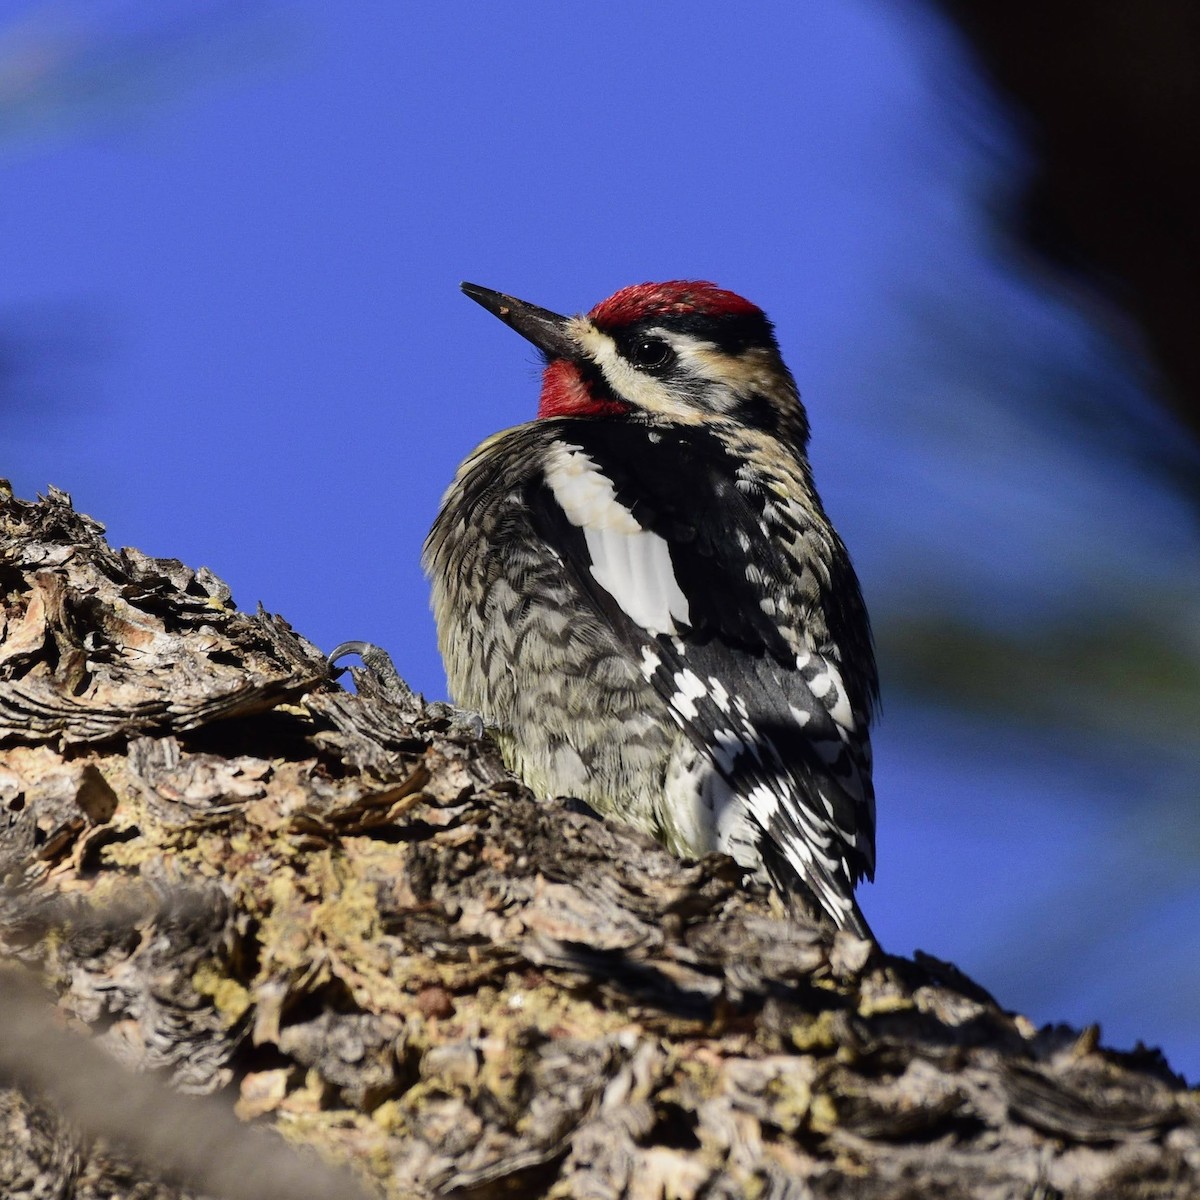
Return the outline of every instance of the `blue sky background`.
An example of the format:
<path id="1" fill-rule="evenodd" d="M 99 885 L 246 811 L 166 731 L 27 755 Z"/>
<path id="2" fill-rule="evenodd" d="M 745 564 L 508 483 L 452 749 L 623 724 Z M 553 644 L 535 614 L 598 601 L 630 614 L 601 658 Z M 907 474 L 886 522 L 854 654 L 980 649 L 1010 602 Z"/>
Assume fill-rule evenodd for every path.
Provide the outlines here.
<path id="1" fill-rule="evenodd" d="M 565 312 L 584 309 L 623 285 L 654 278 L 705 277 L 745 294 L 770 313 L 811 414 L 817 483 L 858 565 L 879 633 L 885 704 L 878 736 L 879 876 L 861 902 L 886 947 L 947 957 L 1035 1021 L 1101 1022 L 1109 1044 L 1158 1043 L 1192 1080 L 1200 1076 L 1199 736 L 1195 695 L 1146 683 L 1132 698 L 1119 680 L 1096 692 L 1094 661 L 1050 663 L 1058 635 L 1100 614 L 1118 644 L 1144 634 L 1197 677 L 1200 593 L 1195 511 L 1144 463 L 1180 451 L 1182 435 L 1148 401 L 1135 341 L 1111 314 L 1051 287 L 995 235 L 995 213 L 1023 177 L 1020 147 L 977 88 L 955 37 L 914 0 L 765 1 L 749 10 L 705 0 L 576 8 L 559 4 L 138 4 L 11 3 L 0 17 L 0 368 L 0 469 L 26 497 L 54 482 L 106 525 L 114 542 L 212 567 L 246 608 L 261 601 L 323 647 L 362 637 L 389 647 L 402 674 L 431 697 L 445 694 L 418 551 L 454 467 L 484 435 L 534 415 L 539 371 L 532 349 L 456 291 L 465 278 Z M 1008 688 L 975 705 L 924 688 L 905 632 L 928 618 L 985 630 L 1014 650 Z"/>

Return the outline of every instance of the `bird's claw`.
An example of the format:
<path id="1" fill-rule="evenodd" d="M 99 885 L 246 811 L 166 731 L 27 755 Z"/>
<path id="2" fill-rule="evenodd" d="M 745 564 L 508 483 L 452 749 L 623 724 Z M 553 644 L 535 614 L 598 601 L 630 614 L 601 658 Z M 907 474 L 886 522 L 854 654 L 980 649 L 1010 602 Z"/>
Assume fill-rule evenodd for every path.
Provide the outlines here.
<path id="1" fill-rule="evenodd" d="M 346 669 L 336 667 L 338 659 L 351 654 L 358 655 L 380 690 L 398 703 L 412 705 L 416 700 L 416 695 L 408 684 L 403 680 L 386 650 L 372 643 L 361 641 L 348 641 L 340 644 L 326 658 L 331 672 L 339 674 Z"/>
<path id="2" fill-rule="evenodd" d="M 420 707 L 422 702 L 399 674 L 389 654 L 382 648 L 372 643 L 354 640 L 341 643 L 326 657 L 331 673 L 339 674 L 346 669 L 337 667 L 337 660 L 352 654 L 359 656 L 376 687 L 393 702 L 406 707 Z M 425 706 L 429 716 L 447 721 L 452 732 L 464 734 L 473 740 L 481 740 L 484 736 L 486 727 L 484 719 L 478 711 L 463 709 L 439 700 Z"/>

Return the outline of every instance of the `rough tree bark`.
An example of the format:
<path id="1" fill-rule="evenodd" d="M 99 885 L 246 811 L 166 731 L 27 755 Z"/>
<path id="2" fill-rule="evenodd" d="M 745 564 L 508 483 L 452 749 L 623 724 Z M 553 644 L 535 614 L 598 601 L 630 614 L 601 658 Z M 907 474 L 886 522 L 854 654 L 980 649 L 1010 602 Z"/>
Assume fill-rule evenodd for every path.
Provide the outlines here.
<path id="1" fill-rule="evenodd" d="M 944 963 L 894 958 L 790 917 L 721 857 L 683 864 L 637 834 L 560 802 L 539 805 L 504 772 L 492 746 L 452 727 L 445 709 L 385 691 L 363 676 L 354 695 L 330 679 L 322 655 L 277 616 L 241 613 L 212 573 L 106 545 L 101 526 L 74 511 L 62 492 L 29 504 L 0 493 L 0 866 L 0 1191 L 6 1196 L 351 1195 L 351 1185 L 287 1183 L 296 1160 L 273 1135 L 249 1132 L 266 1165 L 250 1187 L 244 1145 L 218 1118 L 226 1110 L 352 1167 L 368 1193 L 391 1196 L 768 1197 L 1182 1197 L 1200 1194 L 1200 1105 L 1154 1050 L 1121 1055 L 1099 1047 L 1095 1030 L 1035 1029 Z M 81 1038 L 39 1024 L 38 1004 L 127 1066 L 186 1092 L 215 1093 L 204 1112 L 165 1094 L 157 1113 L 148 1081 L 118 1073 Z M 34 1003 L 16 977 L 34 973 L 54 996 Z M 205 1170 L 206 1159 L 229 1159 L 224 1177 Z"/>

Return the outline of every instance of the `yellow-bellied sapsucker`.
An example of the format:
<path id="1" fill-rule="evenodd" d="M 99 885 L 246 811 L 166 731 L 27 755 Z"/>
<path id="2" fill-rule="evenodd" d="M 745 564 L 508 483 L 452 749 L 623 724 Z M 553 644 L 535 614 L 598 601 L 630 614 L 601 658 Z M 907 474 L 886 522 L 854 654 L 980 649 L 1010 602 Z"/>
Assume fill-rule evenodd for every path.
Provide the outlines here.
<path id="1" fill-rule="evenodd" d="M 570 795 L 656 836 L 682 857 L 720 850 L 846 929 L 871 936 L 853 895 L 859 878 L 873 876 L 875 819 L 868 729 L 878 692 L 868 617 L 852 565 L 815 492 L 806 455 L 808 420 L 765 313 L 739 296 L 704 282 L 677 281 L 627 287 L 582 316 L 564 317 L 480 286 L 464 284 L 463 291 L 533 343 L 547 359 L 538 419 L 486 439 L 459 468 L 424 548 L 439 638 L 453 698 L 493 725 L 509 765 L 539 795 Z"/>

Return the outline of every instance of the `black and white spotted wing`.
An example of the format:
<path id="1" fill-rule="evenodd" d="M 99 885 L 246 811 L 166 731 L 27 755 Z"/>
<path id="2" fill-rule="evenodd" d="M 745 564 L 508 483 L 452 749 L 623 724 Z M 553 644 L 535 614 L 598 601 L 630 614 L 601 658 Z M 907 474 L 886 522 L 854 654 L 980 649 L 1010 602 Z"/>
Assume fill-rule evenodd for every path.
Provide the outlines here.
<path id="1" fill-rule="evenodd" d="M 805 565 L 796 563 L 778 523 L 778 497 L 752 483 L 716 438 L 703 428 L 565 421 L 546 450 L 545 469 L 526 499 L 540 533 L 556 550 L 582 591 L 634 657 L 675 720 L 727 785 L 726 840 L 750 839 L 768 873 L 783 891 L 805 890 L 842 927 L 868 933 L 852 894 L 857 879 L 874 874 L 874 807 L 866 726 L 875 689 L 869 630 L 849 562 L 807 564 L 810 569 L 850 573 L 821 595 L 851 596 L 851 604 L 835 612 L 805 610 L 812 600 L 796 587 Z M 871 673 L 862 681 L 845 679 L 833 649 L 845 640 L 866 651 Z M 808 620 L 823 626 L 825 642 L 809 646 L 803 631 Z M 689 463 L 689 489 L 677 478 L 679 461 Z"/>

